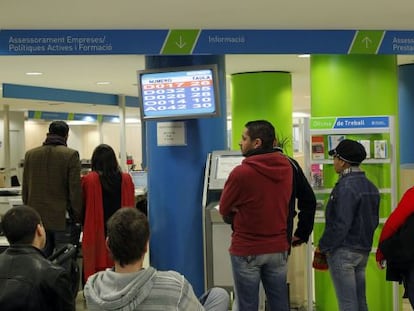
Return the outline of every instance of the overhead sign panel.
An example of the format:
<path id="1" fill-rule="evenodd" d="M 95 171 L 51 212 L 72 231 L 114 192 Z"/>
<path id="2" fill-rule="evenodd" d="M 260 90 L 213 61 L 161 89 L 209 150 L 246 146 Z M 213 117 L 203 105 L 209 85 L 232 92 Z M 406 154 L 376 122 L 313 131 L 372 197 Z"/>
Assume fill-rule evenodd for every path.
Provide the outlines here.
<path id="1" fill-rule="evenodd" d="M 346 54 L 354 36 L 355 31 L 329 30 L 230 30 L 202 30 L 194 52 L 201 53 L 208 51 L 212 54 L 222 54 L 222 50 L 227 51 L 223 54 L 290 54 L 311 53 Z"/>
<path id="2" fill-rule="evenodd" d="M 181 29 L 163 30 L 158 30 L 0 30 L 0 55 L 68 55 L 131 54 L 154 55 L 194 55 L 217 54 L 298 54 L 302 53 L 319 54 L 414 54 L 414 31 L 353 30 L 243 30 Z"/>
<path id="3" fill-rule="evenodd" d="M 0 30 L 0 55 L 81 55 L 114 54 L 159 54 L 169 30 Z"/>
<path id="4" fill-rule="evenodd" d="M 408 54 L 414 54 L 414 31 L 386 31 L 384 36 L 383 43 L 380 48 L 379 51 L 380 54 L 399 54 L 403 55 Z"/>
<path id="5" fill-rule="evenodd" d="M 317 117 L 311 118 L 310 123 L 310 127 L 312 130 L 321 129 L 351 129 L 374 128 L 388 128 L 390 125 L 390 121 L 388 116 L 368 116 L 366 117 Z"/>

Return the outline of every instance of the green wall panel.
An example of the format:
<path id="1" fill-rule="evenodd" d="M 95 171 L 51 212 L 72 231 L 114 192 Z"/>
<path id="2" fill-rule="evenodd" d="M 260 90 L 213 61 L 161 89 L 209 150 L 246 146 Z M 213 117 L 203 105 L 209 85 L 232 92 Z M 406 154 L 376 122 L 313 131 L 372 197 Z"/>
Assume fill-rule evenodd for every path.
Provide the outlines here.
<path id="1" fill-rule="evenodd" d="M 384 55 L 311 55 L 311 111 L 312 117 L 325 116 L 352 116 L 375 115 L 392 115 L 397 116 L 398 106 L 398 72 L 396 56 Z"/>
<path id="2" fill-rule="evenodd" d="M 249 72 L 234 74 L 231 76 L 232 108 L 232 141 L 231 146 L 234 151 L 239 149 L 239 143 L 244 126 L 249 121 L 263 119 L 270 121 L 275 126 L 277 137 L 288 142 L 284 148 L 285 153 L 293 155 L 292 134 L 292 89 L 291 74 L 286 72 Z"/>
<path id="3" fill-rule="evenodd" d="M 394 116 L 394 124 L 398 124 L 398 77 L 396 56 L 392 55 L 311 55 L 311 117 L 368 116 Z M 383 311 L 392 310 L 392 283 L 385 280 L 385 270 L 378 269 L 375 259 L 375 254 L 371 253 L 366 270 L 367 277 L 366 282 L 368 307 L 370 310 Z M 315 298 L 316 310 L 323 311 L 333 311 L 338 310 L 336 296 L 329 272 L 316 272 L 315 273 Z M 366 173 L 368 177 L 378 188 L 387 189 L 398 186 L 398 182 L 391 179 L 391 163 L 364 163 L 360 166 Z M 374 140 L 387 140 L 389 149 L 391 147 L 390 134 L 360 134 L 346 134 L 346 138 L 357 140 L 362 139 L 367 139 L 371 141 L 370 152 L 371 158 L 374 158 Z M 323 174 L 325 187 L 329 188 L 333 187 L 338 178 L 331 164 L 324 164 Z M 390 193 L 381 193 L 380 217 L 385 218 L 389 215 L 392 205 Z M 316 223 L 314 233 L 314 240 L 317 245 L 324 228 L 324 223 Z M 373 245 L 376 248 L 382 225 L 375 231 Z M 398 128 L 394 128 L 396 135 L 395 147 L 399 150 Z M 392 161 L 396 161 L 399 168 L 399 154 L 392 156 Z M 317 194 L 324 199 L 325 207 L 329 194 Z M 325 159 L 329 159 L 326 153 L 330 150 L 325 150 Z M 327 147 L 326 135 L 324 143 Z"/>

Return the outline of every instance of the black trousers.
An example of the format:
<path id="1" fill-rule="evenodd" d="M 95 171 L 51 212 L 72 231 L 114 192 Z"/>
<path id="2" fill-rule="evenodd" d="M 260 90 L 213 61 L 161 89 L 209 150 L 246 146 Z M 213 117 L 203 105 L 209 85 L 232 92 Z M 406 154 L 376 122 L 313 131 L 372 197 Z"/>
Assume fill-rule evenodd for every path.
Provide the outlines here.
<path id="1" fill-rule="evenodd" d="M 404 297 L 408 298 L 411 305 L 414 310 L 414 262 L 412 262 L 407 272 L 404 276 L 403 278 L 403 282 L 405 290 Z"/>
<path id="2" fill-rule="evenodd" d="M 75 245 L 77 247 L 77 251 L 69 258 L 60 264 L 68 273 L 71 280 L 74 297 L 76 297 L 80 284 L 80 275 L 79 266 L 77 262 L 77 259 L 80 246 L 80 242 L 79 242 L 81 230 L 81 225 L 68 220 L 64 231 L 60 231 L 46 230 L 46 243 L 45 247 L 43 251 L 46 257 L 50 257 L 53 253 L 65 247 L 69 244 Z"/>

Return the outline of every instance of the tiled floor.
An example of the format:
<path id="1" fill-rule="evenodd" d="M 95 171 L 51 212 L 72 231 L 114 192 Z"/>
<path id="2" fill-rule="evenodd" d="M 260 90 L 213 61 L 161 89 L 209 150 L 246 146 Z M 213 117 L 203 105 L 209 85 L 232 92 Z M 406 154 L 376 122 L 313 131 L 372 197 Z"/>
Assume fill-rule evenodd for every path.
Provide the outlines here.
<path id="1" fill-rule="evenodd" d="M 83 296 L 83 292 L 81 290 L 78 294 L 76 301 L 76 311 L 82 311 L 87 310 L 85 301 Z"/>
<path id="2" fill-rule="evenodd" d="M 407 299 L 403 299 L 403 311 L 413 311 L 409 302 Z"/>
<path id="3" fill-rule="evenodd" d="M 83 293 L 81 292 L 80 291 L 76 302 L 76 311 L 86 311 L 87 309 L 85 301 L 83 297 Z M 401 311 L 413 311 L 407 299 L 403 299 L 403 307 Z M 376 311 L 392 311 L 390 310 L 373 310 Z M 301 311 L 306 311 L 306 309 L 301 309 Z"/>

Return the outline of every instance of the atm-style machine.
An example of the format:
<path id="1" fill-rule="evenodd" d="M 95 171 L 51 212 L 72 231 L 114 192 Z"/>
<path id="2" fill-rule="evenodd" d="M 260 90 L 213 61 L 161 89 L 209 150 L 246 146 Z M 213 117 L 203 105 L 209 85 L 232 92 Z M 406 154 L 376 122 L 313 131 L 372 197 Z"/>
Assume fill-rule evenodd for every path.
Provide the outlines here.
<path id="1" fill-rule="evenodd" d="M 232 299 L 234 297 L 232 269 L 228 250 L 230 245 L 232 231 L 231 226 L 223 221 L 218 209 L 220 196 L 228 176 L 235 166 L 239 165 L 244 158 L 240 151 L 235 151 L 224 150 L 220 151 L 214 151 L 208 155 L 206 163 L 203 194 L 203 226 L 204 248 L 204 264 L 205 290 L 215 286 L 223 288 L 229 292 Z M 265 310 L 265 294 L 262 286 L 259 295 L 259 311 Z"/>
<path id="2" fill-rule="evenodd" d="M 205 290 L 215 286 L 225 288 L 229 293 L 232 300 L 234 297 L 232 269 L 228 250 L 230 245 L 232 230 L 230 225 L 224 222 L 218 210 L 220 197 L 222 191 L 226 180 L 233 168 L 240 164 L 244 158 L 240 151 L 226 151 L 214 151 L 208 155 L 206 164 L 203 194 L 203 226 L 204 248 L 204 264 Z M 258 311 L 262 311 L 266 310 L 266 298 L 264 290 L 260 285 Z"/>
<path id="3" fill-rule="evenodd" d="M 203 197 L 203 222 L 204 244 L 204 264 L 205 286 L 206 289 L 216 286 L 224 288 L 231 294 L 233 293 L 233 279 L 229 253 L 228 250 L 230 243 L 232 230 L 229 224 L 224 223 L 221 216 L 218 211 L 220 196 L 227 178 L 232 169 L 241 163 L 244 158 L 239 151 L 212 151 L 207 158 L 205 173 Z"/>

